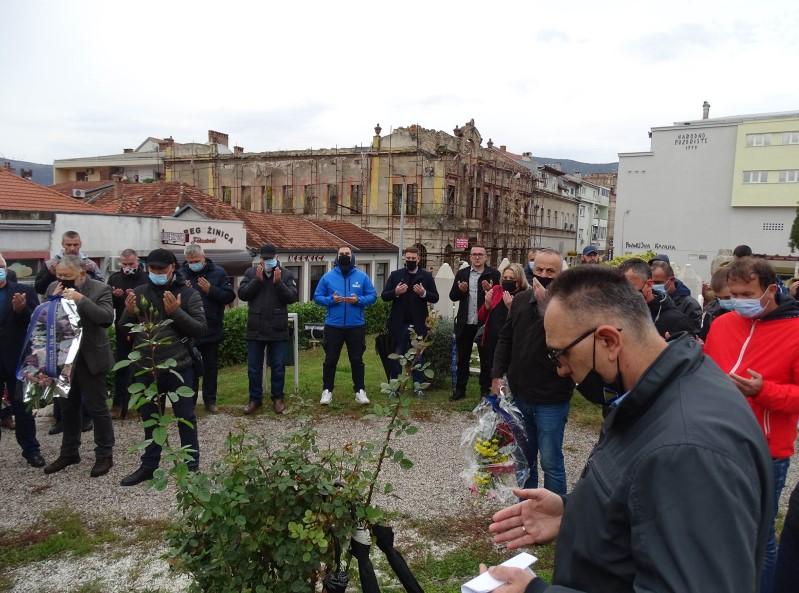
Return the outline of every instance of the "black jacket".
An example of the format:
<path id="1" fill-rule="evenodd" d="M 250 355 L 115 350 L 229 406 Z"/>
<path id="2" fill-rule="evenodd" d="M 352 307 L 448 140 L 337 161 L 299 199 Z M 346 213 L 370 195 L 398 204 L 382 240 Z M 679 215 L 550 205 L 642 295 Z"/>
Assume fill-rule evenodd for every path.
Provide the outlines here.
<path id="1" fill-rule="evenodd" d="M 772 516 L 772 462 L 762 434 L 744 397 L 710 359 L 704 356 L 699 342 L 686 335 L 670 343 L 617 408 L 611 408 L 603 423 L 601 435 L 576 486 L 567 498 L 557 543 L 552 587 L 540 579 L 532 581 L 526 591 L 621 593 L 721 592 L 754 593 L 758 590 L 762 561 Z"/>
<path id="2" fill-rule="evenodd" d="M 148 283 L 148 275 L 140 267 L 135 274 L 131 275 L 126 274 L 121 271 L 117 271 L 110 276 L 108 280 L 108 284 L 111 288 L 114 308 L 115 312 L 116 328 L 117 333 L 121 332 L 126 333 L 128 329 L 120 325 L 120 321 L 125 308 L 126 291 Z M 113 296 L 113 289 L 122 289 L 124 294 L 121 297 Z"/>
<path id="3" fill-rule="evenodd" d="M 426 270 L 417 267 L 417 273 L 411 274 L 404 268 L 393 271 L 390 275 L 381 296 L 384 301 L 393 302 L 388 320 L 388 328 L 390 335 L 398 337 L 407 323 L 413 324 L 415 331 L 420 337 L 427 334 L 426 320 L 428 316 L 428 303 L 436 303 L 440 298 L 432 274 Z M 408 284 L 408 289 L 403 295 L 397 296 L 395 292 L 395 287 L 402 282 Z M 420 283 L 426 291 L 425 299 L 420 297 L 413 291 L 413 286 Z"/>
<path id="4" fill-rule="evenodd" d="M 137 323 L 145 320 L 146 312 L 141 299 L 146 299 L 155 310 L 152 318 L 159 321 L 166 318 L 163 305 L 163 296 L 167 290 L 180 297 L 181 301 L 180 307 L 169 317 L 173 322 L 161 328 L 157 335 L 158 339 L 168 339 L 172 343 L 161 345 L 156 349 L 155 362 L 159 363 L 171 357 L 177 362 L 177 371 L 192 367 L 193 363 L 189 351 L 193 340 L 199 339 L 206 333 L 207 325 L 200 295 L 184 282 L 175 276 L 171 284 L 164 286 L 156 286 L 148 280 L 147 284 L 139 286 L 134 289 L 137 298 L 138 316 L 131 315 L 126 309 L 120 323 Z M 134 348 L 143 341 L 141 333 L 134 333 Z M 150 354 L 143 351 L 142 361 L 149 367 L 150 361 L 145 359 Z M 187 338 L 187 342 L 180 341 Z M 141 363 L 136 367 L 143 367 Z"/>
<path id="5" fill-rule="evenodd" d="M 469 291 L 463 293 L 458 287 L 458 282 L 469 282 L 471 266 L 462 269 L 457 272 L 449 296 L 450 300 L 454 302 L 459 302 L 459 306 L 455 321 L 455 330 L 457 336 L 467 323 L 469 307 L 470 295 Z M 481 286 L 482 280 L 487 280 L 493 285 L 491 286 L 500 284 L 500 273 L 496 269 L 486 266 L 478 281 L 478 296 L 477 309 L 483 305 L 485 297 L 485 292 Z"/>
<path id="6" fill-rule="evenodd" d="M 694 322 L 682 312 L 676 308 L 673 302 L 669 296 L 658 292 L 653 292 L 655 298 L 651 301 L 648 304 L 653 321 L 660 335 L 664 337 L 667 333 L 672 337 L 681 332 L 687 332 L 692 335 L 696 334 L 698 329 Z"/>
<path id="7" fill-rule="evenodd" d="M 24 284 L 7 281 L 5 289 L 8 297 L 5 306 L 5 315 L 0 316 L 0 342 L 2 346 L 0 350 L 0 377 L 13 383 L 16 370 L 27 329 L 32 313 L 39 304 L 39 300 L 33 288 Z M 25 294 L 26 298 L 26 305 L 21 313 L 14 313 L 12 306 L 12 298 L 15 293 Z"/>
<path id="8" fill-rule="evenodd" d="M 220 266 L 215 265 L 211 260 L 206 258 L 206 264 L 201 271 L 196 273 L 190 270 L 188 263 L 184 262 L 180 269 L 181 276 L 200 294 L 208 327 L 206 334 L 196 342 L 200 344 L 209 343 L 217 343 L 223 340 L 223 327 L 225 306 L 235 300 L 236 295 L 229 281 L 226 271 Z M 202 277 L 207 279 L 211 286 L 207 294 L 198 287 L 198 280 Z"/>
<path id="9" fill-rule="evenodd" d="M 256 269 L 252 267 L 246 271 L 239 288 L 238 295 L 242 301 L 247 301 L 249 305 L 246 338 L 247 340 L 278 341 L 288 340 L 288 305 L 298 301 L 298 291 L 296 281 L 291 272 L 281 267 L 281 282 L 275 283 L 272 276 L 264 275 L 264 282 L 259 281 L 256 276 Z"/>
<path id="10" fill-rule="evenodd" d="M 674 293 L 669 295 L 673 302 L 676 308 L 691 319 L 695 326 L 695 332 L 700 330 L 702 318 L 702 308 L 698 301 L 691 296 L 691 291 L 679 280 L 675 278 L 675 289 Z"/>
<path id="11" fill-rule="evenodd" d="M 529 288 L 514 296 L 510 312 L 500 332 L 495 351 L 491 378 L 501 378 L 507 373 L 508 384 L 513 397 L 529 403 L 540 404 L 562 403 L 570 399 L 574 390 L 574 383 L 570 378 L 558 376 L 555 366 L 547 357 L 547 348 L 542 315 L 539 310 L 533 290 Z"/>
<path id="12" fill-rule="evenodd" d="M 702 314 L 700 329 L 698 337 L 705 341 L 706 339 L 713 321 L 717 318 L 731 311 L 722 308 L 719 304 L 718 299 L 715 299 L 706 305 Z"/>

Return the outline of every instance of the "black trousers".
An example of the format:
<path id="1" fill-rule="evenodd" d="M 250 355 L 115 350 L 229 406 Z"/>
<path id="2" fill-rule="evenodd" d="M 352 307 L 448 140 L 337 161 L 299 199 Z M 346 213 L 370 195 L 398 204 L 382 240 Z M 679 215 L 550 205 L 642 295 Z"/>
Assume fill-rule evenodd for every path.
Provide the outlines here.
<path id="1" fill-rule="evenodd" d="M 107 403 L 106 373 L 91 374 L 80 354 L 76 361 L 70 392 L 68 398 L 56 398 L 61 400 L 63 431 L 61 456 L 74 456 L 79 454 L 83 421 L 81 408 L 85 409 L 93 420 L 96 458 L 111 457 L 115 441 L 113 427 Z"/>
<path id="2" fill-rule="evenodd" d="M 366 348 L 366 326 L 343 328 L 325 325 L 324 336 L 325 359 L 323 365 L 323 385 L 324 389 L 332 391 L 334 387 L 335 373 L 342 347 L 346 343 L 352 376 L 354 392 L 365 389 L 365 367 L 362 359 Z"/>
<path id="3" fill-rule="evenodd" d="M 218 358 L 219 342 L 203 343 L 196 345 L 203 358 L 202 399 L 206 407 L 216 403 L 217 395 L 218 371 Z M 200 377 L 195 376 L 193 390 L 195 391 L 193 398 L 196 405 L 198 397 L 200 381 Z"/>
<path id="4" fill-rule="evenodd" d="M 475 336 L 480 325 L 473 325 L 465 324 L 456 334 L 457 362 L 457 379 L 455 392 L 459 394 L 465 393 L 469 377 L 470 360 Z M 490 389 L 491 381 L 491 370 L 490 365 L 492 363 L 487 360 L 488 356 L 483 353 L 483 348 L 478 345 L 478 351 L 480 355 L 481 364 L 479 381 L 483 394 L 487 393 Z"/>

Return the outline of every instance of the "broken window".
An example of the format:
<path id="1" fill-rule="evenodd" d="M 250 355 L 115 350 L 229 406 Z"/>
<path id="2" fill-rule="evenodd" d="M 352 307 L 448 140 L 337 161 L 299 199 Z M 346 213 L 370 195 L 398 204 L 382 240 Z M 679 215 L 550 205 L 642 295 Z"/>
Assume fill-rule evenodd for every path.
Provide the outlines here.
<path id="1" fill-rule="evenodd" d="M 304 214 L 311 214 L 315 212 L 315 198 L 312 185 L 304 185 L 304 205 L 303 210 Z"/>
<path id="2" fill-rule="evenodd" d="M 252 210 L 252 190 L 251 186 L 241 186 L 241 199 L 240 208 L 248 211 Z"/>
<path id="3" fill-rule="evenodd" d="M 338 186 L 335 184 L 328 184 L 328 193 L 327 210 L 327 214 L 332 215 L 336 214 L 338 210 Z"/>
<path id="4" fill-rule="evenodd" d="M 283 185 L 283 213 L 294 213 L 294 207 L 293 186 L 289 185 Z"/>
<path id="5" fill-rule="evenodd" d="M 446 216 L 455 216 L 457 207 L 456 196 L 456 185 L 447 185 L 446 206 Z"/>
<path id="6" fill-rule="evenodd" d="M 361 189 L 361 184 L 352 184 L 351 187 L 350 202 L 350 206 L 352 211 L 357 213 L 361 213 L 363 208 Z"/>
<path id="7" fill-rule="evenodd" d="M 402 184 L 393 184 L 392 197 L 392 215 L 401 215 L 402 209 L 402 194 L 403 188 Z"/>
<path id="8" fill-rule="evenodd" d="M 269 186 L 265 188 L 264 203 L 263 212 L 271 213 L 273 209 L 273 187 Z"/>
<path id="9" fill-rule="evenodd" d="M 417 184 L 408 184 L 406 188 L 407 195 L 406 214 L 409 215 L 416 215 L 418 206 L 417 199 Z"/>

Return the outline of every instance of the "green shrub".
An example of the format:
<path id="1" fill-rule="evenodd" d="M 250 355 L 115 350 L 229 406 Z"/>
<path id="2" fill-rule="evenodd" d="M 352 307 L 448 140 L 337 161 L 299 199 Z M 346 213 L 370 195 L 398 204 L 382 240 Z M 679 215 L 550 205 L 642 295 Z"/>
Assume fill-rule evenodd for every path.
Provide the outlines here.
<path id="1" fill-rule="evenodd" d="M 325 308 L 312 302 L 305 303 L 294 303 L 288 306 L 289 312 L 298 314 L 298 326 L 299 348 L 306 349 L 309 347 L 309 334 L 305 330 L 305 324 L 324 324 L 326 312 Z"/>
<path id="2" fill-rule="evenodd" d="M 647 262 L 651 259 L 655 257 L 656 253 L 650 250 L 643 253 L 630 254 L 617 256 L 607 263 L 612 266 L 617 267 L 627 260 L 637 258 Z"/>
<path id="3" fill-rule="evenodd" d="M 219 366 L 222 367 L 235 365 L 247 360 L 246 334 L 248 310 L 248 307 L 237 307 L 228 309 L 225 311 L 223 323 L 224 337 L 219 350 Z"/>
<path id="4" fill-rule="evenodd" d="M 452 345 L 454 326 L 453 321 L 440 319 L 434 331 L 432 342 L 425 351 L 425 360 L 431 363 L 431 367 L 434 371 L 434 375 L 431 381 L 435 388 L 439 388 L 446 387 L 451 381 L 451 367 Z"/>
<path id="5" fill-rule="evenodd" d="M 392 303 L 384 301 L 379 297 L 376 303 L 366 308 L 364 315 L 366 323 L 367 334 L 374 334 L 382 332 L 386 329 L 388 317 L 390 312 Z"/>

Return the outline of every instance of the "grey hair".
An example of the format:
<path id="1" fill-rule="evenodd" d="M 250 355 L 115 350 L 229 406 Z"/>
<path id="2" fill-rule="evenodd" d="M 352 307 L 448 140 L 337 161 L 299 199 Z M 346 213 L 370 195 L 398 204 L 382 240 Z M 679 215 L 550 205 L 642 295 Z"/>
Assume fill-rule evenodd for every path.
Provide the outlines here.
<path id="1" fill-rule="evenodd" d="M 667 278 L 671 278 L 675 276 L 673 269 L 669 263 L 662 261 L 658 260 L 651 263 L 651 270 L 657 269 L 661 269 L 667 274 Z"/>
<path id="2" fill-rule="evenodd" d="M 75 270 L 81 272 L 85 270 L 84 264 L 79 256 L 75 255 L 65 255 L 58 261 L 58 266 L 64 266 Z"/>
<path id="3" fill-rule="evenodd" d="M 652 268 L 643 260 L 639 258 L 631 258 L 621 263 L 618 268 L 618 270 L 623 276 L 628 270 L 636 276 L 645 282 L 652 278 Z"/>
<path id="4" fill-rule="evenodd" d="M 189 256 L 196 256 L 198 255 L 203 256 L 204 254 L 202 247 L 198 244 L 194 243 L 186 246 L 184 250 L 184 255 L 188 257 Z"/>
<path id="5" fill-rule="evenodd" d="M 120 255 L 122 257 L 126 257 L 131 256 L 138 257 L 137 253 L 134 249 L 128 248 L 122 251 Z"/>

